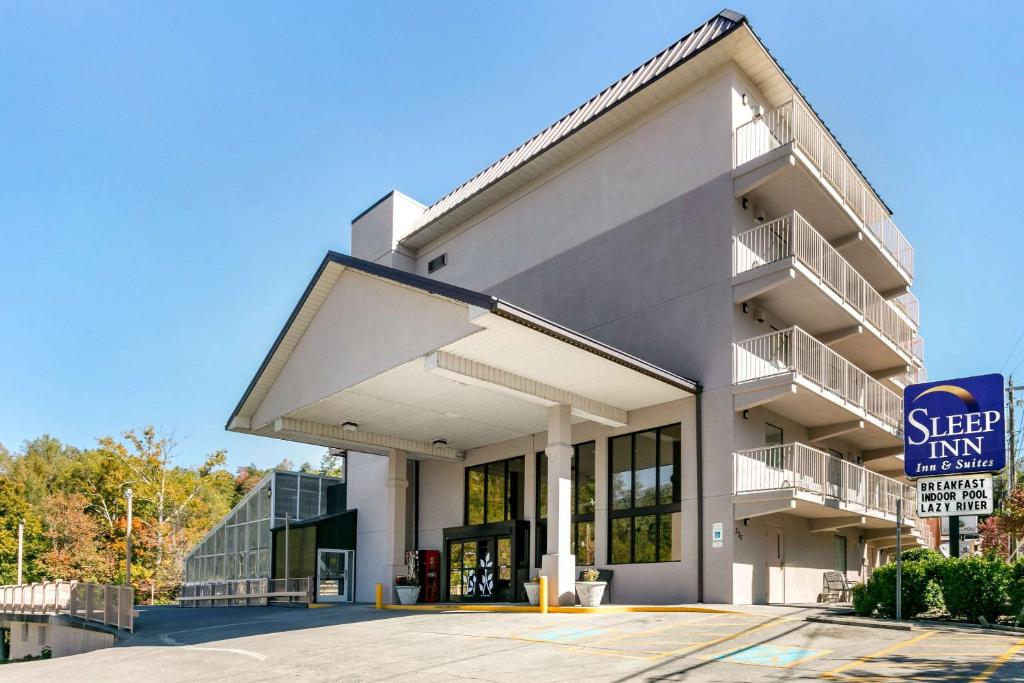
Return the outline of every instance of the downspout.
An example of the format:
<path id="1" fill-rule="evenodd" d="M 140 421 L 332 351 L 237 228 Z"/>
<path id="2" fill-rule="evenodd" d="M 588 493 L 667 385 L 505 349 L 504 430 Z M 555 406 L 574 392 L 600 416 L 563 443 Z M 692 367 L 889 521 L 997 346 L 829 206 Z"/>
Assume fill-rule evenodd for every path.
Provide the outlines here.
<path id="1" fill-rule="evenodd" d="M 696 467 L 697 489 L 697 573 L 697 603 L 704 603 L 704 554 L 703 537 L 704 519 L 703 470 L 702 408 L 702 387 L 698 384 L 695 395 L 696 405 Z"/>
<path id="2" fill-rule="evenodd" d="M 419 539 L 420 511 L 420 460 L 414 460 L 414 540 L 413 549 L 418 550 L 420 546 Z"/>

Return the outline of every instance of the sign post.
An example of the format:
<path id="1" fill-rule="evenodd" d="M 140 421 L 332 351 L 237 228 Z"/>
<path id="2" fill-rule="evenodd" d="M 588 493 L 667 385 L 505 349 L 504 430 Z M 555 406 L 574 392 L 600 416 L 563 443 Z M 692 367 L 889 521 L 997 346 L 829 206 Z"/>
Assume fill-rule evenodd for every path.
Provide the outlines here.
<path id="1" fill-rule="evenodd" d="M 902 546 L 903 504 L 902 497 L 897 499 L 896 504 L 897 517 L 896 526 L 896 545 L 897 563 L 896 586 L 896 620 L 900 621 L 902 617 L 902 592 L 901 588 L 902 568 Z"/>
<path id="2" fill-rule="evenodd" d="M 960 530 L 959 515 L 953 515 L 949 517 L 950 537 L 951 541 L 950 546 L 950 557 L 956 558 L 960 558 L 960 545 L 959 538 Z"/>

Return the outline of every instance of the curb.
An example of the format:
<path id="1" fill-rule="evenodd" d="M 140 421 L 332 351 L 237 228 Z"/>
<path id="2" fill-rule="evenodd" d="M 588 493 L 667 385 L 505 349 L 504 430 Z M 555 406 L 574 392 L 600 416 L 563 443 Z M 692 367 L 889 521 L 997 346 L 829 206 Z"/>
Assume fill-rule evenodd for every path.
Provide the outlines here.
<path id="1" fill-rule="evenodd" d="M 804 621 L 838 625 L 906 631 L 910 631 L 914 630 L 914 625 L 900 622 L 882 622 L 884 621 L 873 622 L 847 618 L 837 617 L 815 616 L 807 616 Z"/>

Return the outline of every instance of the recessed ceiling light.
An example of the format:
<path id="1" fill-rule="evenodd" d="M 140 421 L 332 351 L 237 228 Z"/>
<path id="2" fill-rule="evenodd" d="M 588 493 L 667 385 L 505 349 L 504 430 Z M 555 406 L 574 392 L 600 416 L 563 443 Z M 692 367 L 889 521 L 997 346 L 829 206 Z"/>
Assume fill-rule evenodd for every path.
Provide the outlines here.
<path id="1" fill-rule="evenodd" d="M 344 422 L 341 426 L 344 431 L 349 432 L 354 432 L 358 431 L 358 427 L 359 427 L 358 423 L 352 422 Z"/>

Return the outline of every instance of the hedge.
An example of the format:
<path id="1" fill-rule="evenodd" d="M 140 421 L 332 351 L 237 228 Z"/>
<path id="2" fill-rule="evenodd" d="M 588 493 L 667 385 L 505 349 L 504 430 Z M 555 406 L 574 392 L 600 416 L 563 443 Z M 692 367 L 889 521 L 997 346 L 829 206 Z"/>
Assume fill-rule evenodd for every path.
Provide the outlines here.
<path id="1" fill-rule="evenodd" d="M 980 557 L 946 558 L 931 549 L 916 548 L 903 553 L 902 600 L 902 618 L 912 618 L 926 612 L 932 612 L 944 609 L 953 617 L 977 621 L 980 616 L 991 622 L 1004 615 L 1018 617 L 1024 609 L 1024 560 L 1009 564 L 994 555 Z M 896 563 L 892 562 L 875 569 L 866 583 L 854 587 L 852 598 L 854 610 L 859 614 L 867 616 L 875 614 L 886 617 L 895 617 L 895 597 Z"/>

